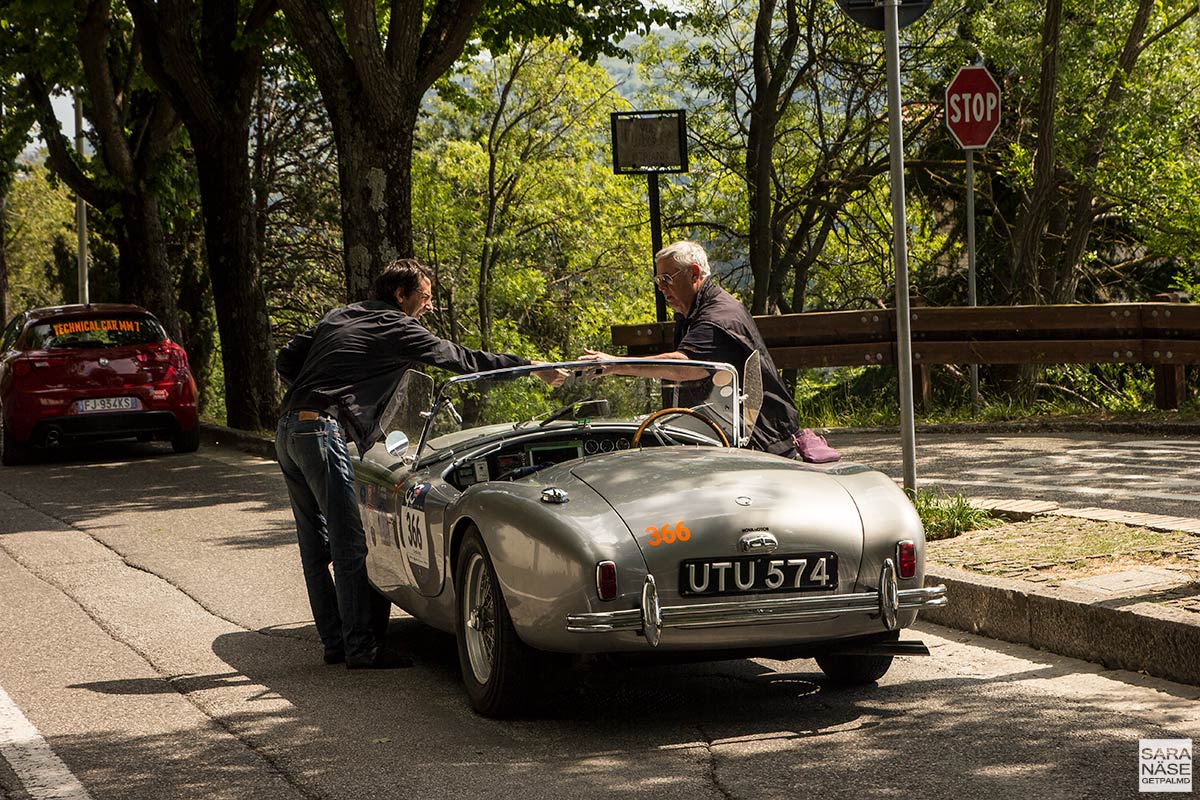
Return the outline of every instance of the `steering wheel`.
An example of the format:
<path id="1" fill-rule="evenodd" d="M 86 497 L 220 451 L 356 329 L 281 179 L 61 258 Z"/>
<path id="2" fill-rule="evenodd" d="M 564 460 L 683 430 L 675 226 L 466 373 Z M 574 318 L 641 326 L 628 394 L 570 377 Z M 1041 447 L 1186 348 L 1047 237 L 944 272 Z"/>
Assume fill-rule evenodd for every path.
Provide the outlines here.
<path id="1" fill-rule="evenodd" d="M 653 412 L 640 424 L 631 441 L 631 447 L 639 447 L 641 438 L 650 425 L 662 417 L 670 415 L 683 415 L 690 416 L 706 424 L 713 430 L 724 447 L 730 447 L 729 440 L 723 431 L 709 418 L 689 408 L 683 407 L 669 407 Z"/>

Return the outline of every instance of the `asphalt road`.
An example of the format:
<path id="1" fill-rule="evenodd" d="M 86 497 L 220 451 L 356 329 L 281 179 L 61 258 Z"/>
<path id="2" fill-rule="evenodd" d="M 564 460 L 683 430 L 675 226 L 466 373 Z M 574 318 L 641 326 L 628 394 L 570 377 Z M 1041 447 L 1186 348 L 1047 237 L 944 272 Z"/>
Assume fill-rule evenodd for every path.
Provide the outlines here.
<path id="1" fill-rule="evenodd" d="M 629 670 L 594 668 L 566 674 L 529 718 L 498 723 L 472 715 L 459 685 L 454 641 L 396 613 L 389 639 L 415 656 L 415 669 L 362 674 L 324 665 L 307 609 L 285 494 L 274 464 L 219 447 L 180 457 L 155 444 L 62 453 L 50 462 L 0 472 L 0 798 L 479 798 L 790 798 L 810 794 L 826 797 L 1135 797 L 1139 738 L 1200 738 L 1200 689 L 1154 680 L 931 626 L 916 631 L 933 649 L 933 658 L 899 660 L 878 686 L 846 691 L 826 688 L 814 663 L 753 660 Z M 981 462 L 978 444 L 943 444 L 918 478 L 940 469 L 960 480 L 998 481 L 953 467 L 955 457 L 995 468 L 1003 462 L 1003 446 Z M 1105 450 L 1095 438 L 1022 441 L 1023 457 L 1056 459 L 1062 446 Z M 832 444 L 863 460 L 886 445 L 837 439 Z"/>

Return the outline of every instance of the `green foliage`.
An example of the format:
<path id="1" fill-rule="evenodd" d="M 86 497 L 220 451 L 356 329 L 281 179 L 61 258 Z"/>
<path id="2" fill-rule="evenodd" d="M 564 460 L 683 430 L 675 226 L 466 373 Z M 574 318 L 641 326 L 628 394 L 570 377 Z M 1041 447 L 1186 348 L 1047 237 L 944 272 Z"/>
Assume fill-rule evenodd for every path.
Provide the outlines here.
<path id="1" fill-rule="evenodd" d="M 1006 421 L 1081 415 L 1145 414 L 1154 411 L 1154 379 L 1152 367 L 1142 365 L 1097 364 L 1093 365 L 1060 365 L 1044 368 L 1027 396 L 1015 391 L 1010 369 L 983 366 L 980 371 L 981 404 L 978 415 L 971 413 L 968 372 L 952 366 L 938 366 L 931 371 L 933 406 L 927 413 L 919 405 L 915 408 L 918 421 L 928 424 L 962 421 Z M 879 426 L 898 424 L 899 396 L 895 369 L 886 367 L 855 367 L 801 371 L 796 381 L 795 398 L 802 422 L 809 427 Z"/>
<path id="2" fill-rule="evenodd" d="M 75 231 L 74 216 L 74 199 L 66 188 L 50 181 L 48 169 L 40 164 L 28 164 L 17 174 L 12 184 L 4 210 L 5 244 L 9 275 L 10 307 L 14 311 L 62 303 L 68 299 L 55 254 L 55 247 L 74 252 Z M 69 295 L 73 299 L 75 293 L 73 287 Z"/>
<path id="3" fill-rule="evenodd" d="M 462 93 L 440 95 L 418 131 L 419 145 L 414 164 L 414 224 L 418 254 L 436 270 L 436 312 L 425 319 L 442 334 L 461 343 L 545 359 L 578 356 L 585 347 L 608 347 L 610 324 L 651 318 L 650 248 L 641 182 L 612 174 L 608 161 L 609 112 L 624 107 L 603 70 L 580 62 L 569 45 L 539 39 L 492 60 L 471 63 L 459 77 Z"/>
<path id="4" fill-rule="evenodd" d="M 648 32 L 652 26 L 677 25 L 683 16 L 663 6 L 635 0 L 533 0 L 523 3 L 485 3 L 476 27 L 480 46 L 498 56 L 523 42 L 552 38 L 572 39 L 582 59 L 590 61 L 602 54 L 612 57 L 625 55 L 625 51 L 617 44 L 626 34 L 637 31 Z"/>
<path id="5" fill-rule="evenodd" d="M 336 151 L 331 126 L 310 75 L 296 60 L 295 54 L 285 58 L 281 48 L 271 54 L 254 100 L 256 110 L 251 126 L 253 177 L 258 228 L 262 233 L 259 262 L 274 339 L 281 345 L 316 322 L 330 309 L 346 302 L 341 229 L 341 208 Z"/>
<path id="6" fill-rule="evenodd" d="M 918 489 L 912 500 L 924 526 L 926 539 L 930 541 L 952 538 L 964 532 L 990 527 L 998 524 L 986 511 L 972 506 L 967 499 L 960 495 L 950 495 L 938 488 L 932 489 Z"/>

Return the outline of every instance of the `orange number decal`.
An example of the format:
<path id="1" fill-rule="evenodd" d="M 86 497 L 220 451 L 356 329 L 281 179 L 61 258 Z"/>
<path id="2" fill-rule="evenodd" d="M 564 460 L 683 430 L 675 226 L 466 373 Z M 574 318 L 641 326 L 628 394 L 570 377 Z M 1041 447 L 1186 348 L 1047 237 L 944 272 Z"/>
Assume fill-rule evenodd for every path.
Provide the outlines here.
<path id="1" fill-rule="evenodd" d="M 661 528 L 654 526 L 649 526 L 644 529 L 649 535 L 648 546 L 656 547 L 662 544 L 669 544 L 679 541 L 685 542 L 690 540 L 691 533 L 682 519 L 673 526 L 665 523 Z"/>

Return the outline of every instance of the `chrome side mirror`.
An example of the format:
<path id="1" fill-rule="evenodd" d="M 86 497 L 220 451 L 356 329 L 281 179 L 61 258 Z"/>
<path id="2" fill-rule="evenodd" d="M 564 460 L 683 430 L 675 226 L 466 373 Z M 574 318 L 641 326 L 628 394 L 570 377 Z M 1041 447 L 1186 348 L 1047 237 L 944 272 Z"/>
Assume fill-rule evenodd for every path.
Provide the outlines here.
<path id="1" fill-rule="evenodd" d="M 395 430 L 387 434 L 385 441 L 385 449 L 392 457 L 402 457 L 409 447 L 410 440 L 403 431 Z"/>

